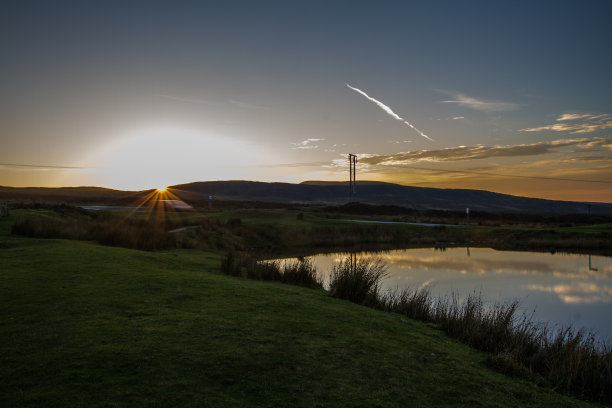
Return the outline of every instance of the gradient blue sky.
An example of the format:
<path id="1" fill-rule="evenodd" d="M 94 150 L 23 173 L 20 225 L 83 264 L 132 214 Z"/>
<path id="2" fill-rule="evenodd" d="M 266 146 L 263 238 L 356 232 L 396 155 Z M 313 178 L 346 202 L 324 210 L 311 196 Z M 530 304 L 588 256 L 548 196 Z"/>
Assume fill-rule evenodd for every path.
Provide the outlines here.
<path id="1" fill-rule="evenodd" d="M 310 179 L 339 180 L 347 178 L 347 152 L 359 155 L 358 179 L 389 181 L 418 186 L 474 188 L 546 198 L 612 202 L 612 1 L 465 2 L 353 1 L 74 1 L 0 1 L 0 185 L 21 186 L 97 185 L 125 189 L 140 189 L 200 180 L 237 179 L 297 182 Z M 355 90 L 346 87 L 347 83 L 381 102 L 431 138 L 431 142 Z"/>

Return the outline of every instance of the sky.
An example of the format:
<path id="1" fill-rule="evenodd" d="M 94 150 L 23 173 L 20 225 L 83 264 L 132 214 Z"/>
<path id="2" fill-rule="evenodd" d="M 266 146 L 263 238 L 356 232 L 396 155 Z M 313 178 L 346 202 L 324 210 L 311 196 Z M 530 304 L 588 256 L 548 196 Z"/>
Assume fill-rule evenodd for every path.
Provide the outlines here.
<path id="1" fill-rule="evenodd" d="M 423 187 L 476 189 L 551 199 L 612 202 L 612 1 L 433 1 L 423 2 L 401 1 L 61 1 L 0 0 L 0 186 L 94 186 L 138 190 L 197 181 L 236 179 L 287 182 L 348 179 L 348 153 L 357 154 L 357 180 L 376 180 Z"/>

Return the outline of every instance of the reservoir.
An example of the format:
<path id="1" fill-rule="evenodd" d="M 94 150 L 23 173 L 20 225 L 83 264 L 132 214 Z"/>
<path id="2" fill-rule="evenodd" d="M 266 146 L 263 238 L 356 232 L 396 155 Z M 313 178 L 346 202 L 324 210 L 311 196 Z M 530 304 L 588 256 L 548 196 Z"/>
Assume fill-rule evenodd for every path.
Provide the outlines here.
<path id="1" fill-rule="evenodd" d="M 461 300 L 471 293 L 481 294 L 487 304 L 517 300 L 521 303 L 520 310 L 530 315 L 533 321 L 545 323 L 557 327 L 571 325 L 576 329 L 583 328 L 594 331 L 598 339 L 612 341 L 612 257 L 571 254 L 501 251 L 488 248 L 450 248 L 444 249 L 422 248 L 373 253 L 356 253 L 357 257 L 380 257 L 388 266 L 388 275 L 382 283 L 382 290 L 427 287 L 433 296 L 447 296 L 455 292 Z M 326 282 L 333 265 L 347 258 L 351 254 L 345 253 L 314 255 L 311 259 Z"/>

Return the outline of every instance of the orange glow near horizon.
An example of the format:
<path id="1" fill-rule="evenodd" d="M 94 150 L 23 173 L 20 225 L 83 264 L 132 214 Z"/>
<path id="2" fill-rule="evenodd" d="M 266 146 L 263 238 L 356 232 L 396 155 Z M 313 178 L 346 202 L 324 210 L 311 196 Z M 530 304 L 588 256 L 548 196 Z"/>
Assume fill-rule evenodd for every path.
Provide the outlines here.
<path id="1" fill-rule="evenodd" d="M 133 216 L 138 212 L 144 211 L 146 220 L 151 221 L 158 227 L 163 230 L 167 230 L 177 223 L 182 217 L 181 212 L 177 210 L 191 209 L 191 207 L 182 200 L 167 187 L 162 190 L 158 189 L 153 189 L 135 205 L 135 208 L 128 213 L 114 228 L 120 228 L 122 223 Z M 179 218 L 171 217 L 172 213 L 178 214 Z M 182 203 L 183 205 L 177 207 L 175 203 Z"/>
<path id="2" fill-rule="evenodd" d="M 251 141 L 231 137 L 200 129 L 196 125 L 150 124 L 135 127 L 118 133 L 109 141 L 96 148 L 85 161 L 88 166 L 98 169 L 96 184 L 122 190 L 137 191 L 157 186 L 159 191 L 163 193 L 165 186 L 200 180 L 204 175 L 206 179 L 242 179 L 253 174 L 254 166 L 266 164 L 274 155 L 273 149 L 263 149 Z"/>

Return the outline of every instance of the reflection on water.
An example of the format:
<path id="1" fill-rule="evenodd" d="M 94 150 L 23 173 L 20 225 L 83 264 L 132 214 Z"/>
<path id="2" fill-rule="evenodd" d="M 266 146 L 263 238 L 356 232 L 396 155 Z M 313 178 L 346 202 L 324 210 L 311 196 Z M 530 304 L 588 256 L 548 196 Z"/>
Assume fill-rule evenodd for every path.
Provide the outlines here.
<path id="1" fill-rule="evenodd" d="M 523 311 L 534 314 L 532 319 L 558 325 L 572 324 L 575 328 L 593 329 L 603 338 L 612 338 L 612 320 L 608 317 L 612 304 L 612 258 L 599 256 L 502 251 L 485 248 L 450 248 L 445 250 L 423 249 L 398 250 L 372 255 L 380 257 L 389 265 L 389 276 L 383 283 L 383 290 L 428 287 L 434 295 L 444 296 L 456 291 L 460 298 L 477 291 L 489 302 L 520 300 Z M 337 254 L 314 255 L 313 261 L 325 279 L 333 265 L 346 258 L 348 254 Z M 369 256 L 365 252 L 357 256 Z"/>

